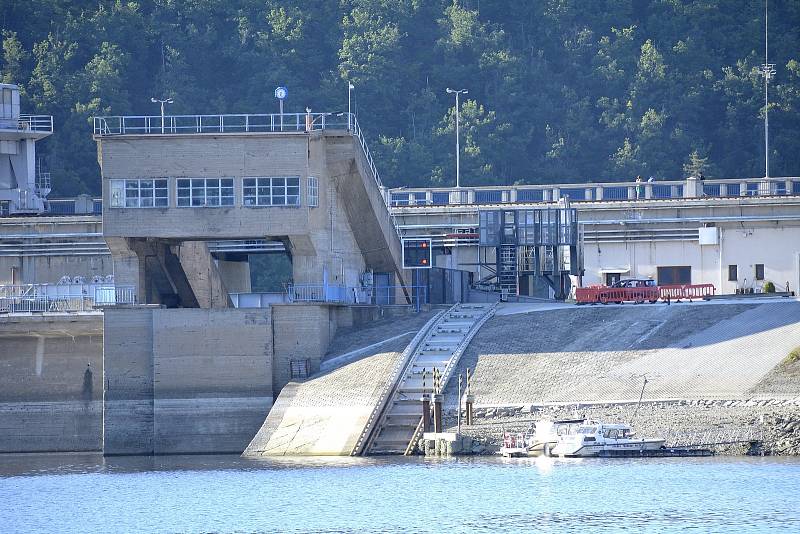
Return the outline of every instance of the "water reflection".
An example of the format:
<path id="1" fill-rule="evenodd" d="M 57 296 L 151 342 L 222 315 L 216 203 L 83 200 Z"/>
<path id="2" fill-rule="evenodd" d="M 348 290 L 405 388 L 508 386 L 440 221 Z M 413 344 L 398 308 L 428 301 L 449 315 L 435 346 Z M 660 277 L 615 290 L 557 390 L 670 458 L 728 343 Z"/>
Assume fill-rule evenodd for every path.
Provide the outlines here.
<path id="1" fill-rule="evenodd" d="M 696 531 L 800 532 L 800 514 L 793 499 L 800 486 L 800 459 L 740 458 L 576 460 L 545 458 L 515 459 L 487 458 L 409 458 L 289 457 L 249 460 L 231 456 L 115 457 L 75 455 L 0 455 L 0 533 L 23 532 L 410 532 L 572 532 L 589 528 L 594 532 L 662 532 Z"/>

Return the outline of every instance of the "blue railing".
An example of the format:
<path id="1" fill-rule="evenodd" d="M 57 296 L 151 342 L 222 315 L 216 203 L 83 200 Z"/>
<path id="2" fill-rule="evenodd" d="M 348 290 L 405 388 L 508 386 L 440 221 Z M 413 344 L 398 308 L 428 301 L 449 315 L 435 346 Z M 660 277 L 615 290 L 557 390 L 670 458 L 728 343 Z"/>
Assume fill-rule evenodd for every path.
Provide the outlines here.
<path id="1" fill-rule="evenodd" d="M 427 304 L 429 300 L 428 290 L 427 286 L 380 286 L 360 287 L 331 284 L 288 284 L 286 290 L 287 301 L 293 303 L 321 303 L 351 305 L 390 305 Z"/>

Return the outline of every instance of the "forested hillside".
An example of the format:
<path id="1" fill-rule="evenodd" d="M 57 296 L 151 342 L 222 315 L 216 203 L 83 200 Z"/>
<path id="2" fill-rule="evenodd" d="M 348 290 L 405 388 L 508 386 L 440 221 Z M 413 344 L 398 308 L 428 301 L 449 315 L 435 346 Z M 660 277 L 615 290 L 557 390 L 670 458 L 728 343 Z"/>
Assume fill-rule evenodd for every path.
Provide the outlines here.
<path id="1" fill-rule="evenodd" d="M 764 176 L 763 112 L 764 0 L 139 0 L 0 0 L 0 26 L 3 30 L 2 80 L 23 87 L 23 112 L 54 115 L 56 134 L 39 145 L 53 178 L 55 194 L 99 193 L 99 180 L 90 119 L 95 114 L 159 114 L 150 97 L 173 97 L 168 114 L 278 112 L 273 90 L 280 84 L 289 87 L 286 112 L 346 110 L 348 80 L 354 84 L 354 105 L 387 185 L 451 185 L 454 181 L 454 99 L 444 88 L 469 89 L 461 108 L 463 185 L 575 181 L 628 180 L 637 175 L 680 179 L 689 165 L 712 177 Z M 770 85 L 771 175 L 783 176 L 800 174 L 800 1 L 770 0 L 770 61 L 777 71 Z"/>

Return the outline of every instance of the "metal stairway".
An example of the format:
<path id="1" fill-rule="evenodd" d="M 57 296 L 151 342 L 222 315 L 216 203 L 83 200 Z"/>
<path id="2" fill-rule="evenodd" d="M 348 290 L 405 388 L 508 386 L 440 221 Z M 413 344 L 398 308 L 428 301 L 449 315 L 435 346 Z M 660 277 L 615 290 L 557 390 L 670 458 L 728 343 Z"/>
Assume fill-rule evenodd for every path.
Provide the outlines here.
<path id="1" fill-rule="evenodd" d="M 405 454 L 418 434 L 421 426 L 422 412 L 421 397 L 424 391 L 432 392 L 432 372 L 435 367 L 442 373 L 442 390 L 446 384 L 466 346 L 485 321 L 493 315 L 496 304 L 480 304 L 465 303 L 454 305 L 432 325 L 410 357 L 376 424 L 372 428 L 363 450 L 353 452 L 372 455 L 391 454 Z M 423 389 L 423 372 L 428 376 Z"/>
<path id="2" fill-rule="evenodd" d="M 517 249 L 516 245 L 504 244 L 499 249 L 500 258 L 499 261 L 498 278 L 501 290 L 510 295 L 518 295 L 518 268 Z"/>

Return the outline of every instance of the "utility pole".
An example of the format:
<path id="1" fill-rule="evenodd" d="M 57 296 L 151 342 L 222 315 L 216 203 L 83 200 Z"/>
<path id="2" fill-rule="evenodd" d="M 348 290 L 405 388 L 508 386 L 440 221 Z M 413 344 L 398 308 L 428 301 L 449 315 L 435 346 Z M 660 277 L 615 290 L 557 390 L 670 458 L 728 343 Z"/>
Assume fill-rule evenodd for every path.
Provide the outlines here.
<path id="1" fill-rule="evenodd" d="M 467 89 L 455 90 L 448 88 L 445 91 L 450 94 L 455 94 L 456 125 L 456 188 L 460 189 L 460 155 L 459 132 L 459 94 L 468 94 Z"/>
<path id="2" fill-rule="evenodd" d="M 768 84 L 771 79 L 776 73 L 775 64 L 768 63 L 768 0 L 764 0 L 765 6 L 765 63 L 761 65 L 761 70 L 764 77 L 765 103 L 764 114 L 765 134 L 765 178 L 769 178 L 769 146 L 768 99 Z"/>
<path id="3" fill-rule="evenodd" d="M 348 81 L 348 119 L 347 117 L 348 125 L 348 131 L 351 131 L 352 129 L 351 99 L 352 90 L 355 88 L 353 84 Z"/>

